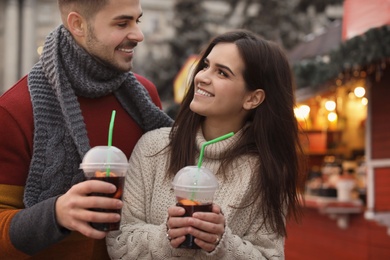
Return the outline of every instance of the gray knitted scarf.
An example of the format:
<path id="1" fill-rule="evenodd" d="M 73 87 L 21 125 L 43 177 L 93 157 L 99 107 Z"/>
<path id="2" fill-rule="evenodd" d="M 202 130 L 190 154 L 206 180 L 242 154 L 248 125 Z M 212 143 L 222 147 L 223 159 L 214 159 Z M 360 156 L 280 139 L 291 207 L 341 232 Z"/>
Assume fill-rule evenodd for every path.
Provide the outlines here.
<path id="1" fill-rule="evenodd" d="M 71 186 L 83 180 L 83 173 L 78 169 L 83 156 L 90 148 L 88 136 L 77 97 L 97 98 L 113 93 L 124 108 L 139 125 L 145 131 L 172 125 L 172 119 L 163 112 L 152 102 L 148 93 L 131 72 L 127 73 L 120 72 L 106 66 L 92 58 L 85 50 L 78 46 L 65 27 L 61 25 L 48 36 L 44 46 L 44 50 L 39 62 L 34 66 L 28 76 L 28 84 L 33 106 L 34 126 L 33 154 L 25 190 L 24 201 L 26 207 L 30 207 L 37 203 L 57 195 L 65 193 Z"/>

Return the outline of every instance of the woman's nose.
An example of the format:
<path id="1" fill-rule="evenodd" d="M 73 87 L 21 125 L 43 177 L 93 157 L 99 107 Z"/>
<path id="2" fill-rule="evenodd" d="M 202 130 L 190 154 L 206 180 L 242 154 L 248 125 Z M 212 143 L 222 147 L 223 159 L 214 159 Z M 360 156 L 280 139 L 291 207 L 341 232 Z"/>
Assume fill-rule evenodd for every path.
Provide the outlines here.
<path id="1" fill-rule="evenodd" d="M 202 70 L 197 73 L 196 78 L 197 82 L 201 83 L 202 84 L 210 84 L 211 82 L 211 80 L 207 72 L 207 69 L 206 71 Z"/>

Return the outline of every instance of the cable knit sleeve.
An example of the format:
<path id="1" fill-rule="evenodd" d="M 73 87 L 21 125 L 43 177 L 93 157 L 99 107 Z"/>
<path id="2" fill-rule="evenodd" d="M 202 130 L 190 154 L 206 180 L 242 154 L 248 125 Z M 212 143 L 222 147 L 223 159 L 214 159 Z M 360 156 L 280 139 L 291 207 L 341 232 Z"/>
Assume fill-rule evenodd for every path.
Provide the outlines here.
<path id="1" fill-rule="evenodd" d="M 271 234 L 267 234 L 260 230 L 241 237 L 232 233 L 232 231 L 229 227 L 225 227 L 225 232 L 219 244 L 215 250 L 209 253 L 204 251 L 199 251 L 199 257 L 195 258 L 208 260 L 213 259 L 251 260 L 270 259 L 279 260 L 284 259 L 284 239 Z"/>
<path id="2" fill-rule="evenodd" d="M 161 145 L 156 138 L 149 140 L 150 134 L 154 135 L 155 130 L 144 135 L 137 144 L 130 159 L 130 168 L 129 173 L 126 178 L 124 196 L 124 206 L 122 210 L 122 219 L 120 231 L 109 232 L 106 240 L 109 254 L 112 259 L 166 259 L 172 255 L 171 248 L 166 237 L 166 222 L 162 220 L 167 218 L 167 208 L 162 206 L 159 218 L 160 222 L 151 223 L 149 211 L 153 197 L 152 190 L 154 187 L 155 178 L 161 178 L 154 175 L 156 171 L 155 168 L 156 163 L 155 160 L 156 156 L 150 157 L 154 152 L 149 151 L 152 149 L 158 149 Z M 155 145 L 153 140 L 156 140 Z"/>
<path id="3" fill-rule="evenodd" d="M 257 159 L 255 158 L 242 157 L 237 159 L 235 166 L 229 169 L 225 179 L 221 176 L 217 175 L 220 185 L 215 196 L 214 202 L 220 206 L 224 213 L 226 220 L 225 232 L 218 246 L 213 252 L 209 253 L 201 250 L 199 259 L 230 259 L 239 260 L 272 259 L 284 259 L 284 238 L 266 228 L 263 224 L 263 217 L 261 213 L 253 214 L 257 211 L 256 206 L 240 208 L 242 209 L 232 207 L 231 205 L 238 205 L 250 201 L 251 195 L 249 192 L 252 178 L 250 176 Z M 215 160 L 205 159 L 204 163 L 207 167 L 215 170 L 218 166 Z"/>
<path id="4" fill-rule="evenodd" d="M 248 200 L 251 179 L 250 176 L 254 163 L 247 157 L 239 159 L 234 167 L 227 172 L 226 178 L 218 175 L 219 187 L 213 201 L 222 208 L 226 219 L 225 233 L 216 249 L 209 253 L 203 250 L 184 249 L 171 247 L 166 237 L 166 223 L 168 207 L 175 204 L 175 197 L 169 180 L 165 179 L 165 172 L 167 161 L 167 151 L 162 149 L 168 144 L 168 132 L 160 129 L 145 134 L 137 144 L 131 157 L 129 174 L 126 179 L 124 198 L 124 207 L 122 211 L 122 222 L 120 231 L 110 232 L 107 238 L 108 251 L 112 259 L 201 259 L 214 260 L 225 259 L 229 260 L 274 259 L 284 259 L 284 238 L 268 231 L 262 224 L 262 218 L 261 214 L 253 215 L 253 207 L 239 208 L 230 206 Z M 203 164 L 215 173 L 219 166 L 219 159 L 204 158 Z M 211 147 L 209 151 L 218 150 L 220 146 Z"/>

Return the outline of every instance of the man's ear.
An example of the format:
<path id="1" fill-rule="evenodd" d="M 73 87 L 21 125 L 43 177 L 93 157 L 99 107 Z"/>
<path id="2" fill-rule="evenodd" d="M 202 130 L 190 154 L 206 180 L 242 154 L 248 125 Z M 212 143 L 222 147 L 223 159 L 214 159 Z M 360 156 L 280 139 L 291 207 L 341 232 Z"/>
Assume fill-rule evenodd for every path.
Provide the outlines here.
<path id="1" fill-rule="evenodd" d="M 265 93 L 263 89 L 256 89 L 256 90 L 252 92 L 249 94 L 248 95 L 243 105 L 243 108 L 247 110 L 249 110 L 253 109 L 257 107 L 264 101 L 265 97 Z"/>
<path id="2" fill-rule="evenodd" d="M 85 20 L 79 13 L 75 12 L 71 12 L 68 14 L 67 21 L 68 29 L 72 34 L 72 35 L 80 37 L 84 37 L 86 32 L 86 22 Z"/>

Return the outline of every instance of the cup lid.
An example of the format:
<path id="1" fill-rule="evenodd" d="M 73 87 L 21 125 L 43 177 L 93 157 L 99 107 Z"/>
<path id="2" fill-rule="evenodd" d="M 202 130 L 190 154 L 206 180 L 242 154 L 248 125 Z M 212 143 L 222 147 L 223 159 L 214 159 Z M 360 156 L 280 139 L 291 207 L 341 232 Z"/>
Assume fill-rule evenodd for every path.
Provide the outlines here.
<path id="1" fill-rule="evenodd" d="M 218 181 L 213 173 L 207 168 L 203 167 L 199 168 L 196 166 L 186 166 L 179 171 L 175 176 L 172 182 L 174 189 L 191 189 L 196 187 L 197 189 L 214 190 L 218 189 Z"/>
<path id="2" fill-rule="evenodd" d="M 88 151 L 85 155 L 80 165 L 80 169 L 86 170 L 90 169 L 103 168 L 119 169 L 128 168 L 128 160 L 125 154 L 121 150 L 114 146 L 95 146 Z"/>

